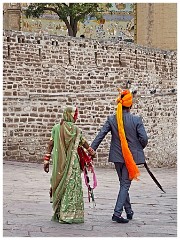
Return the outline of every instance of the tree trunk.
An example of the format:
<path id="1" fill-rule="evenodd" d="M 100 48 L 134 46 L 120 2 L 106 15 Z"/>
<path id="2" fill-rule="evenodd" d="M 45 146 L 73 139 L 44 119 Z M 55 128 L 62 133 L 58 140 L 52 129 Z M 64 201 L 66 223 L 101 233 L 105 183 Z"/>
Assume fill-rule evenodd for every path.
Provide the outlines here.
<path id="1" fill-rule="evenodd" d="M 71 36 L 76 37 L 77 31 L 77 22 L 73 22 L 75 23 L 73 25 L 67 24 L 69 25 L 66 24 L 68 31 L 69 36 Z"/>
<path id="2" fill-rule="evenodd" d="M 73 32 L 73 36 L 76 37 L 77 31 L 77 25 L 78 23 L 75 19 L 74 24 L 72 28 Z"/>
<path id="3" fill-rule="evenodd" d="M 74 36 L 74 33 L 71 25 L 67 19 L 65 19 L 63 20 L 66 25 L 66 26 L 68 30 L 68 35 L 70 36 Z"/>
<path id="4" fill-rule="evenodd" d="M 67 26 L 68 30 L 68 34 L 69 36 L 73 36 L 74 38 L 74 33 L 72 27 L 71 26 Z"/>
<path id="5" fill-rule="evenodd" d="M 66 19 L 63 20 L 66 25 L 66 28 L 67 26 L 69 36 L 71 36 L 76 37 L 77 31 L 77 26 L 78 22 L 75 18 L 74 20 L 71 16 L 70 20 L 70 24 L 69 21 Z"/>
<path id="6" fill-rule="evenodd" d="M 76 37 L 77 31 L 77 20 L 72 17 L 70 17 L 70 24 L 73 32 L 73 36 Z"/>

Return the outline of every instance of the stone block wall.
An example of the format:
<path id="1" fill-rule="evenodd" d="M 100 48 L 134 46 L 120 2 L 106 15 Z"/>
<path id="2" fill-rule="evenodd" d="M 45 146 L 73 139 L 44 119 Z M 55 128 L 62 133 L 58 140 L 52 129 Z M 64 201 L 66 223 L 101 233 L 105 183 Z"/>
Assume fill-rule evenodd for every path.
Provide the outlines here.
<path id="1" fill-rule="evenodd" d="M 177 126 L 177 56 L 176 52 L 142 47 L 131 43 L 119 42 L 98 41 L 86 39 L 35 34 L 15 31 L 5 31 L 3 37 L 3 127 L 4 160 L 30 161 L 41 162 L 49 139 L 52 126 L 60 121 L 64 106 L 69 105 L 77 105 L 80 113 L 77 125 L 82 128 L 84 135 L 90 143 L 103 125 L 108 115 L 115 113 L 115 99 L 117 95 L 117 87 L 125 88 L 128 80 L 138 91 L 137 99 L 132 109 L 132 113 L 141 115 L 149 137 L 149 143 L 145 151 L 147 161 L 154 166 L 175 166 L 177 159 L 177 136 L 176 132 Z M 110 132 L 99 147 L 95 164 L 99 166 L 112 166 L 107 162 L 110 137 Z"/>
<path id="2" fill-rule="evenodd" d="M 147 45 L 153 47 L 164 49 L 168 49 L 175 50 L 177 49 L 177 3 L 138 3 L 137 6 L 137 43 L 141 45 Z"/>

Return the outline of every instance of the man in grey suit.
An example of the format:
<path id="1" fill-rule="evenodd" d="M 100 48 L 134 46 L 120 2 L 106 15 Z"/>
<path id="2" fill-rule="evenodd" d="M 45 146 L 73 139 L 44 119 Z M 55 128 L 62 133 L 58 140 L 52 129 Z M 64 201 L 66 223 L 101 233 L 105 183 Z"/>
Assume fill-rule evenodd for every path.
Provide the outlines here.
<path id="1" fill-rule="evenodd" d="M 134 213 L 131 206 L 129 194 L 129 190 L 131 183 L 132 179 L 129 178 L 128 166 L 125 160 L 127 157 L 125 153 L 122 148 L 124 148 L 122 144 L 123 139 L 121 137 L 119 131 L 118 119 L 117 116 L 120 116 L 122 119 L 125 135 L 125 140 L 132 156 L 133 161 L 135 166 L 145 163 L 145 158 L 143 150 L 146 146 L 148 142 L 148 138 L 142 121 L 141 117 L 131 114 L 130 111 L 132 104 L 132 99 L 133 95 L 127 90 L 123 90 L 125 91 L 121 91 L 118 100 L 118 105 L 120 101 L 121 112 L 121 116 L 116 113 L 116 114 L 107 117 L 107 120 L 94 140 L 90 146 L 95 150 L 96 150 L 108 132 L 111 132 L 111 140 L 109 156 L 109 162 L 113 162 L 115 164 L 115 168 L 117 172 L 120 184 L 120 188 L 116 203 L 114 210 L 114 213 L 111 220 L 120 223 L 128 223 L 130 219 L 132 219 Z M 121 217 L 124 208 L 128 219 Z"/>

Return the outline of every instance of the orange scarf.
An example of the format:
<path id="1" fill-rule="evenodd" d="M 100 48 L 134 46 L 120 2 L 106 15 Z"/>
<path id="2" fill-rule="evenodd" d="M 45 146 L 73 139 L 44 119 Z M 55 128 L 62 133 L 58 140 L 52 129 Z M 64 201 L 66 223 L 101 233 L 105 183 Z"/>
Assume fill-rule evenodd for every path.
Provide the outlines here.
<path id="1" fill-rule="evenodd" d="M 137 178 L 140 174 L 139 170 L 134 160 L 131 152 L 128 146 L 128 145 L 125 134 L 123 121 L 122 110 L 122 106 L 129 107 L 132 105 L 132 96 L 128 89 L 120 93 L 125 95 L 121 100 L 120 96 L 117 100 L 117 105 L 118 103 L 116 115 L 117 117 L 118 131 L 121 143 L 122 152 L 125 162 L 129 175 L 129 179 L 131 180 L 135 179 L 138 180 L 138 178 Z"/>

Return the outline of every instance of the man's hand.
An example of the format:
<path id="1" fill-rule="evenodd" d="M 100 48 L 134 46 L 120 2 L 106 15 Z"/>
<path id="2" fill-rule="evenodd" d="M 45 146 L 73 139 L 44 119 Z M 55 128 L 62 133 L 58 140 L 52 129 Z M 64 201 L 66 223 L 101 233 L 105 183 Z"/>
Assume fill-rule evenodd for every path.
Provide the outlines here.
<path id="1" fill-rule="evenodd" d="M 90 146 L 87 150 L 89 154 L 90 154 L 92 158 L 95 158 L 96 157 L 96 153 Z"/>

